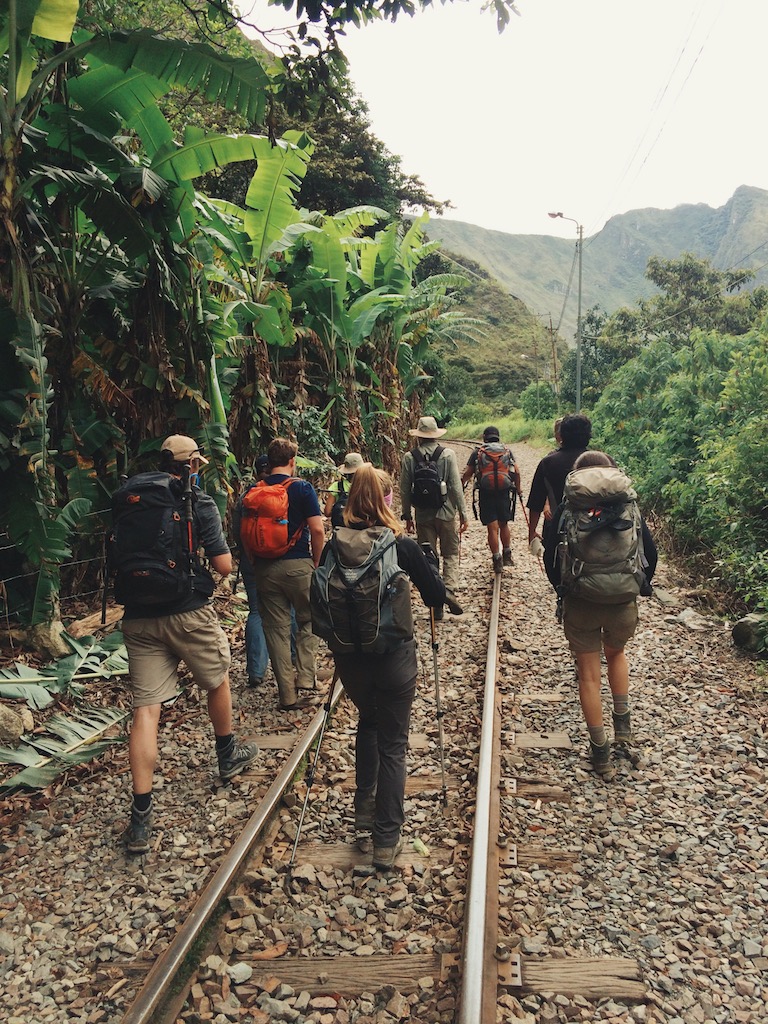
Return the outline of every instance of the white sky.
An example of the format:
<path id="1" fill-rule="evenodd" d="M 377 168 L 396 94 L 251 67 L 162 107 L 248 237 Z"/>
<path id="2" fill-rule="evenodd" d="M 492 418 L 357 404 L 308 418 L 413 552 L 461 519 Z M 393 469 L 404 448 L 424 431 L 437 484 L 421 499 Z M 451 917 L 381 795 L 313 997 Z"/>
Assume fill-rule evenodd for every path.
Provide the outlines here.
<path id="1" fill-rule="evenodd" d="M 418 175 L 436 198 L 454 202 L 446 216 L 503 232 L 576 236 L 576 224 L 548 218 L 547 211 L 559 211 L 583 224 L 586 237 L 597 232 L 611 215 L 645 207 L 670 208 L 684 202 L 722 206 L 740 184 L 768 188 L 768 136 L 765 125 L 768 0 L 516 0 L 519 13 L 500 37 L 491 12 L 481 12 L 481 0 L 442 5 L 412 17 L 350 30 L 342 47 L 350 59 L 351 79 L 369 107 L 373 132 L 402 160 L 404 172 Z M 251 13 L 258 24 L 287 24 L 286 12 Z"/>

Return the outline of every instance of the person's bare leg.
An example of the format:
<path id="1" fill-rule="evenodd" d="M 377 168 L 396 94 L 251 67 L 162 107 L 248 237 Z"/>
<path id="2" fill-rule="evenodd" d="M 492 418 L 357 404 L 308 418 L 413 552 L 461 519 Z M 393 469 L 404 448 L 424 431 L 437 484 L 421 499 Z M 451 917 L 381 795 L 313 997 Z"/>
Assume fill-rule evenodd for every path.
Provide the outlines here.
<path id="1" fill-rule="evenodd" d="M 499 552 L 499 525 L 497 521 L 495 521 L 487 525 L 487 532 L 488 546 L 493 556 Z"/>
<path id="2" fill-rule="evenodd" d="M 151 791 L 153 783 L 153 775 L 157 760 L 158 748 L 157 738 L 161 708 L 159 704 L 138 707 L 134 709 L 129 741 L 129 760 L 132 778 L 133 790 L 134 794 L 145 794 Z"/>
<path id="3" fill-rule="evenodd" d="M 216 736 L 228 736 L 233 733 L 232 706 L 229 677 L 227 674 L 220 685 L 214 690 L 208 691 L 207 696 L 208 713 Z"/>

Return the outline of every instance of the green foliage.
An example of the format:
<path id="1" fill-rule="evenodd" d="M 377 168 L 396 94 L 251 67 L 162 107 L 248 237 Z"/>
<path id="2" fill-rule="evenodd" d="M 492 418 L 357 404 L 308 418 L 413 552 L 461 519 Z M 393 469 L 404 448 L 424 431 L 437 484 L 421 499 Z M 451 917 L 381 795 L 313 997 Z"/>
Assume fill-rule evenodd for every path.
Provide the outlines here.
<path id="1" fill-rule="evenodd" d="M 549 419 L 557 412 L 557 399 L 550 385 L 545 382 L 531 382 L 521 393 L 519 399 L 520 407 L 526 419 L 531 420 Z"/>
<path id="2" fill-rule="evenodd" d="M 608 449 L 633 476 L 645 505 L 664 514 L 681 549 L 706 563 L 714 578 L 721 580 L 751 608 L 768 609 L 768 437 L 765 430 L 765 388 L 768 383 L 768 321 L 762 327 L 739 337 L 693 331 L 687 343 L 656 340 L 617 372 L 594 410 L 595 443 Z"/>

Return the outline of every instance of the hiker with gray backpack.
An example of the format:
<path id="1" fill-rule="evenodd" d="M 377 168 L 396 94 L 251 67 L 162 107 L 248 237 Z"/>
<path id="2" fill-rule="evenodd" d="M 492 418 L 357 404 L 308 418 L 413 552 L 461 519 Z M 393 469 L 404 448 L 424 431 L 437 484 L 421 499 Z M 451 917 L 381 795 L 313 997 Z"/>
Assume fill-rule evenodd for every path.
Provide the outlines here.
<path id="1" fill-rule="evenodd" d="M 417 656 L 411 605 L 411 580 L 429 608 L 440 608 L 446 599 L 445 587 L 436 569 L 436 555 L 431 563 L 418 543 L 404 535 L 403 527 L 385 501 L 380 472 L 368 462 L 356 470 L 343 515 L 344 525 L 335 531 L 325 547 L 312 579 L 310 598 L 314 634 L 325 640 L 332 654 L 342 684 L 359 711 L 356 741 L 356 787 L 354 801 L 356 841 L 361 852 L 373 852 L 373 864 L 382 871 L 391 868 L 402 847 L 401 828 L 405 820 L 404 802 L 409 725 L 417 678 Z"/>
<path id="2" fill-rule="evenodd" d="M 563 500 L 552 517 L 551 527 L 546 531 L 544 561 L 547 575 L 558 596 L 558 616 L 577 664 L 580 703 L 589 734 L 591 763 L 596 773 L 607 778 L 612 774 L 611 745 L 604 728 L 601 695 L 601 651 L 605 653 L 608 679 L 613 705 L 614 742 L 623 749 L 632 743 L 629 703 L 629 670 L 624 648 L 635 632 L 638 620 L 637 596 L 651 596 L 651 582 L 657 563 L 656 547 L 639 510 L 632 482 L 608 455 L 599 451 L 588 451 L 579 456 L 566 479 Z"/>

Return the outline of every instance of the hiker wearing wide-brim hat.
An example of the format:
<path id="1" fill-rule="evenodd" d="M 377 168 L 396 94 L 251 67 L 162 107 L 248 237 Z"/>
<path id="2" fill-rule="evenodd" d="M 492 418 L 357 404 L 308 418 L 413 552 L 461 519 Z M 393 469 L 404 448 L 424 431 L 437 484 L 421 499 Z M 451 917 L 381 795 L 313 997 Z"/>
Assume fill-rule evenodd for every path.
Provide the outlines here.
<path id="1" fill-rule="evenodd" d="M 447 430 L 444 428 L 439 428 L 434 417 L 428 416 L 424 416 L 419 419 L 418 424 L 416 428 L 409 429 L 408 433 L 412 436 L 428 439 L 436 439 L 446 434 Z"/>
<path id="2" fill-rule="evenodd" d="M 338 528 L 342 523 L 341 516 L 355 472 L 367 463 L 361 454 L 357 452 L 350 452 L 345 455 L 343 462 L 336 468 L 341 477 L 331 484 L 328 493 L 323 510 L 324 515 L 331 518 L 332 528 Z"/>
<path id="3" fill-rule="evenodd" d="M 433 416 L 421 416 L 416 427 L 409 429 L 408 433 L 417 439 L 417 446 L 403 455 L 400 480 L 402 513 L 408 533 L 416 532 L 419 543 L 428 543 L 441 554 L 443 561 L 443 576 L 446 587 L 448 608 L 455 614 L 461 614 L 462 610 L 454 595 L 459 583 L 459 535 L 468 529 L 466 508 L 455 454 L 450 448 L 440 445 L 438 441 L 447 431 L 439 426 Z"/>

